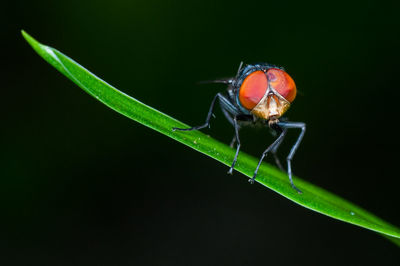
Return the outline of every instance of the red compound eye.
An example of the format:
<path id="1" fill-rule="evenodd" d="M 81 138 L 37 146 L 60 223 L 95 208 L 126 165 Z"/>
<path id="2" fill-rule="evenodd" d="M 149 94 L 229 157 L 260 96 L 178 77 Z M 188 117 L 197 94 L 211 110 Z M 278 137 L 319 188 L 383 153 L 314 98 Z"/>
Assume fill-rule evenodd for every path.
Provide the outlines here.
<path id="1" fill-rule="evenodd" d="M 267 77 L 263 71 L 255 71 L 248 75 L 243 82 L 239 90 L 239 100 L 243 107 L 251 111 L 260 101 L 264 95 L 268 87 L 268 82 Z"/>
<path id="2" fill-rule="evenodd" d="M 267 71 L 267 76 L 269 84 L 275 90 L 288 101 L 291 102 L 295 99 L 296 95 L 296 86 L 292 78 L 284 71 L 280 69 L 274 68 L 272 68 Z"/>

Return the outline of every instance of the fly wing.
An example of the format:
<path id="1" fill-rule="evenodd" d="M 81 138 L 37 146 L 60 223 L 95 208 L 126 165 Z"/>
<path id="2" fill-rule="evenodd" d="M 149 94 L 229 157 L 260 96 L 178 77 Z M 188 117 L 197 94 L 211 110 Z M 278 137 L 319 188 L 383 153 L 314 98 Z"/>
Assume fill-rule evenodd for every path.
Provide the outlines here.
<path id="1" fill-rule="evenodd" d="M 198 84 L 208 84 L 212 83 L 223 84 L 232 84 L 234 80 L 238 77 L 239 74 L 242 69 L 243 65 L 243 61 L 241 61 L 241 62 L 238 69 L 237 74 L 235 79 L 235 77 L 227 78 L 223 78 L 214 80 L 210 80 L 202 81 L 198 82 Z"/>
<path id="2" fill-rule="evenodd" d="M 223 78 L 221 79 L 211 80 L 199 81 L 198 84 L 231 84 L 233 82 L 234 78 Z"/>
<path id="3" fill-rule="evenodd" d="M 221 84 L 232 84 L 237 77 L 238 77 L 240 72 L 242 69 L 243 65 L 243 61 L 241 61 L 241 62 L 238 69 L 236 77 L 224 78 L 214 80 L 210 80 L 202 81 L 198 82 L 198 84 L 207 84 L 214 83 Z"/>

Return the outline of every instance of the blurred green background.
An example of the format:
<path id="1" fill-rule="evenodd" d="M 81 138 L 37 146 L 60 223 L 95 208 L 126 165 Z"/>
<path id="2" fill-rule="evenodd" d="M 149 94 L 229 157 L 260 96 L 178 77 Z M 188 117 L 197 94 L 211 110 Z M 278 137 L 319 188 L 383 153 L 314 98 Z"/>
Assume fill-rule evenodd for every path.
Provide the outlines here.
<path id="1" fill-rule="evenodd" d="M 227 167 L 110 110 L 89 96 L 36 55 L 19 34 L 22 28 L 40 41 L 62 51 L 117 88 L 147 104 L 190 125 L 203 124 L 212 96 L 226 88 L 222 85 L 195 85 L 198 81 L 234 75 L 240 62 L 267 62 L 283 66 L 295 80 L 300 93 L 287 114 L 290 120 L 307 122 L 307 134 L 293 161 L 294 173 L 361 206 L 400 227 L 399 201 L 398 138 L 399 55 L 400 33 L 396 2 L 373 1 L 313 2 L 293 1 L 150 1 L 20 1 L 3 7 L 2 62 L 2 112 L 0 167 L 0 265 L 362 265 L 398 265 L 399 248 L 373 232 L 334 220 L 300 207 L 260 185 L 250 185 L 242 174 L 227 175 Z M 267 129 L 244 129 L 241 135 L 243 151 L 258 156 L 272 140 Z M 219 110 L 207 134 L 227 143 L 232 139 L 233 129 Z M 279 152 L 283 160 L 298 133 L 292 131 Z"/>

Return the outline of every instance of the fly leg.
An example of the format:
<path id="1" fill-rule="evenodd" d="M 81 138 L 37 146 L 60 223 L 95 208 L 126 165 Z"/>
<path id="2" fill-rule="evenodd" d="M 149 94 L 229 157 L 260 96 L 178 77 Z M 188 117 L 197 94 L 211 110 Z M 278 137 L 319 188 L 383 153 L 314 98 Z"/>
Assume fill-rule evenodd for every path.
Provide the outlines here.
<path id="1" fill-rule="evenodd" d="M 235 131 L 235 134 L 229 146 L 233 148 L 234 144 L 237 143 L 236 150 L 236 151 L 233 162 L 228 172 L 228 174 L 232 174 L 235 165 L 237 161 L 237 159 L 241 144 L 240 143 L 239 132 L 240 128 L 239 121 L 245 121 L 249 120 L 251 116 L 244 115 L 240 115 L 240 111 L 229 101 L 225 101 L 221 100 L 220 103 L 221 109 L 223 113 L 227 119 L 233 126 Z"/>
<path id="2" fill-rule="evenodd" d="M 202 125 L 184 129 L 185 128 L 173 128 L 173 131 L 177 130 L 182 131 L 187 131 L 198 130 L 209 126 L 210 119 L 213 114 L 213 110 L 215 105 L 216 100 L 218 99 L 222 110 L 224 114 L 230 123 L 234 126 L 235 130 L 235 140 L 237 143 L 236 151 L 232 165 L 227 173 L 232 174 L 235 165 L 237 160 L 238 155 L 240 148 L 239 129 L 238 120 L 248 119 L 246 115 L 241 115 L 241 111 L 224 96 L 220 93 L 217 93 L 213 99 L 210 106 L 205 123 Z"/>
<path id="3" fill-rule="evenodd" d="M 227 119 L 233 126 L 235 130 L 235 133 L 232 140 L 230 144 L 231 149 L 237 141 L 236 151 L 234 159 L 231 167 L 228 172 L 228 174 L 232 174 L 234 167 L 236 163 L 241 143 L 240 145 L 239 131 L 241 127 L 240 126 L 239 122 L 244 122 L 244 121 L 248 122 L 253 120 L 253 116 L 251 115 L 241 114 L 239 110 L 229 101 L 222 101 L 221 99 L 220 103 L 221 109 Z"/>
<path id="4" fill-rule="evenodd" d="M 233 137 L 229 146 L 232 148 L 233 148 L 235 143 L 236 143 L 236 133 Z"/>
<path id="5" fill-rule="evenodd" d="M 292 176 L 291 161 L 305 133 L 306 127 L 305 123 L 299 122 L 278 122 L 277 125 L 284 129 L 294 128 L 301 129 L 301 132 L 298 137 L 295 143 L 292 147 L 288 156 L 287 157 L 287 162 L 288 174 L 291 185 L 298 193 L 302 193 L 294 184 L 292 178 Z"/>
<path id="6" fill-rule="evenodd" d="M 225 106 L 221 104 L 221 109 L 223 113 L 229 122 L 233 126 L 235 127 L 234 117 L 223 107 Z M 236 129 L 234 134 L 229 146 L 232 148 L 234 147 L 234 143 L 235 144 L 238 137 L 236 135 Z M 237 124 L 237 120 L 236 123 L 238 128 L 238 132 L 240 130 L 240 126 Z"/>
<path id="7" fill-rule="evenodd" d="M 237 118 L 236 115 L 233 119 L 233 123 L 235 130 L 235 138 L 237 143 L 236 150 L 236 151 L 233 162 L 228 172 L 228 174 L 232 174 L 234 167 L 236 163 L 237 159 L 241 144 L 240 142 L 239 135 L 239 127 L 237 122 Z"/>
<path id="8" fill-rule="evenodd" d="M 249 181 L 252 184 L 254 184 L 255 179 L 258 172 L 260 166 L 263 160 L 269 151 L 270 152 L 276 145 L 280 146 L 279 145 L 282 141 L 286 134 L 286 131 L 284 130 L 280 130 L 281 132 L 279 136 L 275 140 L 263 153 L 260 159 L 253 176 Z"/>
<path id="9" fill-rule="evenodd" d="M 221 94 L 219 93 L 215 95 L 211 103 L 208 114 L 207 115 L 205 123 L 202 125 L 189 128 L 177 128 L 175 127 L 171 130 L 176 131 L 176 130 L 183 131 L 189 131 L 202 129 L 210 126 L 210 122 L 209 124 L 212 114 L 213 116 L 213 111 L 216 100 L 222 98 L 226 98 Z"/>
<path id="10" fill-rule="evenodd" d="M 274 156 L 275 162 L 278 167 L 281 171 L 286 172 L 286 171 L 283 167 L 280 161 L 278 156 L 277 155 L 277 151 L 280 145 L 283 141 L 283 140 L 286 135 L 287 131 L 286 127 L 285 129 L 283 129 L 282 133 L 284 136 L 280 140 L 271 150 L 272 155 Z"/>

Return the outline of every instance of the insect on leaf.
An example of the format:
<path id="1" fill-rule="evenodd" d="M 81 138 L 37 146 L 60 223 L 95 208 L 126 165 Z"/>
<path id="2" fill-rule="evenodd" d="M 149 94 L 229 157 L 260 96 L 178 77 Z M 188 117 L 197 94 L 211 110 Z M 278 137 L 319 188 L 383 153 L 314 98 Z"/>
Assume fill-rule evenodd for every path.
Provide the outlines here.
<path id="1" fill-rule="evenodd" d="M 184 128 L 188 126 L 169 116 L 148 106 L 118 90 L 90 72 L 72 59 L 55 49 L 38 42 L 22 30 L 23 37 L 41 57 L 85 91 L 110 108 L 131 119 L 159 132 L 228 166 L 232 163 L 235 152 L 232 148 L 198 131 L 184 132 L 172 131 L 173 127 Z M 336 219 L 346 222 L 380 233 L 400 247 L 400 229 L 379 218 L 365 210 L 325 190 L 296 177 L 295 178 L 296 185 L 302 190 L 304 194 L 299 194 L 291 187 L 286 174 L 263 162 L 260 168 L 256 181 L 262 185 L 274 191 L 292 201 L 304 207 Z M 248 177 L 252 177 L 255 168 L 258 162 L 256 158 L 241 152 L 235 169 Z"/>

